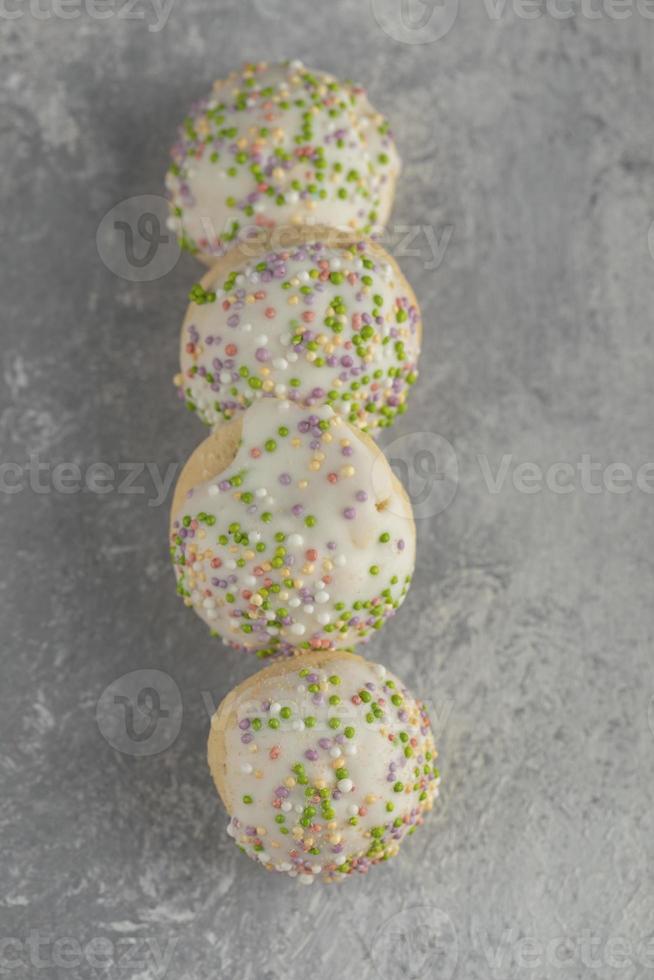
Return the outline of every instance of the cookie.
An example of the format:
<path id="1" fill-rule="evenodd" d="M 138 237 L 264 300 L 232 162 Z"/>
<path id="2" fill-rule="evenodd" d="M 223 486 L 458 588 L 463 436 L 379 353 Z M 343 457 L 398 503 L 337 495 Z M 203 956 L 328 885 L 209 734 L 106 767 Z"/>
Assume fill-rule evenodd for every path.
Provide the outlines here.
<path id="1" fill-rule="evenodd" d="M 350 82 L 340 82 L 326 73 L 309 70 L 297 61 L 280 64 L 250 64 L 215 84 L 211 94 L 192 107 L 171 150 L 173 163 L 165 178 L 171 211 L 169 225 L 177 234 L 181 245 L 209 264 L 253 229 L 321 222 L 367 233 L 384 226 L 391 209 L 400 160 L 386 120 L 371 107 L 363 88 Z"/>
<path id="2" fill-rule="evenodd" d="M 208 762 L 216 786 L 229 815 L 228 833 L 244 852 L 270 870 L 287 874 L 305 884 L 346 879 L 396 855 L 404 839 L 415 831 L 438 795 L 440 781 L 433 735 L 425 707 L 386 668 L 340 650 L 324 654 L 302 655 L 270 665 L 231 691 L 213 717 L 208 746 Z"/>
<path id="3" fill-rule="evenodd" d="M 304 650 L 322 651 L 347 647 L 368 639 L 400 606 L 409 588 L 415 560 L 415 529 L 410 501 L 375 442 L 339 418 L 328 405 L 310 410 L 275 398 L 261 400 L 217 430 L 196 449 L 183 469 L 174 494 L 171 521 L 171 551 L 181 596 L 213 630 L 232 646 L 264 656 Z"/>
<path id="4" fill-rule="evenodd" d="M 393 258 L 380 245 L 359 236 L 330 229 L 302 227 L 264 235 L 249 247 L 239 246 L 219 260 L 191 292 L 191 302 L 182 327 L 179 374 L 175 378 L 181 398 L 207 424 L 213 426 L 230 419 L 259 398 L 274 394 L 308 407 L 327 404 L 356 427 L 372 433 L 389 426 L 406 408 L 408 391 L 416 380 L 422 330 L 420 311 L 415 295 Z"/>

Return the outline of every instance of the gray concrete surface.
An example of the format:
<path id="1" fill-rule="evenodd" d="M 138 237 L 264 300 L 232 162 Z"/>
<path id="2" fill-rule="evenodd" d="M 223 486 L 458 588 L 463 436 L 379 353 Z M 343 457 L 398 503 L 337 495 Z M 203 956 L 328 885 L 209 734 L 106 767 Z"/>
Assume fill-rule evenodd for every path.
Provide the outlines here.
<path id="1" fill-rule="evenodd" d="M 654 10 L 647 4 L 468 2 L 263 0 L 175 0 L 169 13 L 139 0 L 131 7 L 19 0 L 1 12 L 2 54 L 3 380 L 0 437 L 2 469 L 2 699 L 0 816 L 3 854 L 0 974 L 11 977 L 272 980 L 294 978 L 481 980 L 580 978 L 639 980 L 654 975 L 654 672 L 652 662 L 653 471 L 654 145 Z M 393 221 L 417 229 L 397 252 L 422 301 L 427 326 L 422 376 L 407 414 L 386 441 L 420 508 L 418 569 L 404 609 L 367 650 L 430 700 L 441 746 L 443 797 L 425 828 L 385 868 L 330 889 L 267 876 L 233 847 L 204 763 L 209 708 L 254 666 L 220 646 L 176 599 L 167 556 L 165 504 L 158 506 L 152 472 L 171 473 L 203 433 L 177 402 L 171 382 L 186 292 L 199 273 L 193 259 L 164 252 L 155 282 L 129 281 L 109 269 L 120 261 L 98 229 L 105 214 L 124 199 L 161 193 L 168 146 L 186 105 L 242 59 L 290 57 L 361 80 L 393 121 L 406 164 Z M 162 698 L 155 731 L 139 742 L 110 714 L 116 691 L 133 701 L 148 686 Z M 134 461 L 161 468 L 133 475 L 138 494 L 119 484 Z M 94 489 L 75 493 L 79 473 Z"/>

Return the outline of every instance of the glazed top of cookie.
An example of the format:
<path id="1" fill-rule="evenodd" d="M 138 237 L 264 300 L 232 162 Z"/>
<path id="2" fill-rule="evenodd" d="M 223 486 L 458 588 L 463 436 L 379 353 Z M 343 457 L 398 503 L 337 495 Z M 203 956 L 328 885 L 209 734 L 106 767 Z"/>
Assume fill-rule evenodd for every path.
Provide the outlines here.
<path id="1" fill-rule="evenodd" d="M 217 264 L 191 292 L 192 302 L 184 322 L 180 355 L 181 372 L 175 379 L 188 407 L 210 426 L 228 419 L 263 395 L 272 394 L 309 406 L 327 403 L 351 423 L 369 432 L 390 425 L 397 414 L 404 411 L 408 389 L 416 381 L 421 335 L 420 311 L 412 291 L 393 259 L 375 242 L 353 239 L 340 245 L 314 240 L 271 249 L 236 263 L 231 254 Z"/>
<path id="2" fill-rule="evenodd" d="M 367 231 L 385 223 L 392 200 L 392 188 L 401 164 L 386 120 L 371 107 L 364 89 L 352 83 L 338 81 L 326 73 L 311 71 L 296 61 L 276 65 L 250 64 L 214 85 L 212 94 L 195 105 L 180 128 L 178 139 L 171 150 L 173 162 L 165 180 L 171 201 L 171 226 L 178 232 L 182 246 L 191 251 L 214 255 L 223 254 L 247 226 L 302 223 L 317 221 Z"/>
<path id="3" fill-rule="evenodd" d="M 193 488 L 182 503 L 175 503 L 171 529 L 172 555 L 178 577 L 178 588 L 188 604 L 230 644 L 262 654 L 342 648 L 368 638 L 401 604 L 408 588 L 415 560 L 415 530 L 409 501 L 385 459 L 372 440 L 352 429 L 327 406 L 312 411 L 275 398 L 258 401 L 242 415 L 241 441 L 234 459 L 219 475 Z M 220 439 L 220 428 L 210 439 Z"/>
<path id="4" fill-rule="evenodd" d="M 305 657 L 254 676 L 226 699 L 213 722 L 209 745 L 209 761 L 217 786 L 230 813 L 229 833 L 246 852 L 269 869 L 287 873 L 308 884 L 318 875 L 329 880 L 355 872 L 365 872 L 369 866 L 396 854 L 402 839 L 418 825 L 438 791 L 439 773 L 435 765 L 437 754 L 426 710 L 391 672 L 364 659 L 336 653 L 328 662 L 313 664 Z"/>

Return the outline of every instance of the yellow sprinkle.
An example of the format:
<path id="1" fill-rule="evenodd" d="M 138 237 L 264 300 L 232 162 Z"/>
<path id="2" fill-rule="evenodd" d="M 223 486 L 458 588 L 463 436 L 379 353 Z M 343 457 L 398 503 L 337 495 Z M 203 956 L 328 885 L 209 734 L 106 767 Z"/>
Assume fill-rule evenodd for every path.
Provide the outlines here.
<path id="1" fill-rule="evenodd" d="M 342 477 L 349 477 L 353 476 L 355 472 L 355 468 L 350 465 L 342 467 L 340 472 Z"/>

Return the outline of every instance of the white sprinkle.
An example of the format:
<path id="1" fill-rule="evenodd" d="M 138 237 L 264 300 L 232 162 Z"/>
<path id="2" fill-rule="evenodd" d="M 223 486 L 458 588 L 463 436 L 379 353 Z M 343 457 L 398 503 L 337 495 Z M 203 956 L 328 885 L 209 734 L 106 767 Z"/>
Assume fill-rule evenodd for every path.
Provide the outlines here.
<path id="1" fill-rule="evenodd" d="M 236 561 L 232 559 L 227 559 L 224 564 L 226 568 L 232 570 L 236 568 Z"/>
<path id="2" fill-rule="evenodd" d="M 300 606 L 301 605 L 301 601 L 298 597 L 293 597 L 289 600 L 288 605 L 292 608 L 296 608 Z"/>
<path id="3" fill-rule="evenodd" d="M 288 366 L 288 362 L 285 358 L 282 357 L 273 359 L 272 364 L 275 369 L 282 370 L 286 369 Z"/>
<path id="4" fill-rule="evenodd" d="M 284 801 L 281 806 L 282 811 L 286 812 L 287 813 L 291 811 L 292 809 L 292 805 L 289 801 Z"/>
<path id="5" fill-rule="evenodd" d="M 358 806 L 353 804 L 348 806 L 347 811 L 348 812 L 350 816 L 354 816 L 358 814 Z"/>
<path id="6" fill-rule="evenodd" d="M 258 337 L 257 341 L 261 346 L 265 346 L 268 344 L 268 340 L 269 340 L 268 336 L 264 334 L 263 334 Z"/>
<path id="7" fill-rule="evenodd" d="M 306 632 L 306 628 L 303 624 L 299 623 L 295 623 L 291 626 L 290 631 L 295 635 L 302 635 Z"/>
<path id="8" fill-rule="evenodd" d="M 287 355 L 287 360 L 291 363 L 295 363 L 298 359 L 298 355 L 297 353 L 293 351 L 289 351 Z"/>
<path id="9" fill-rule="evenodd" d="M 376 664 L 375 667 L 375 671 L 380 678 L 384 678 L 387 674 L 387 670 L 382 664 Z"/>
<path id="10" fill-rule="evenodd" d="M 231 372 L 226 370 L 220 372 L 219 379 L 223 384 L 227 384 L 231 382 L 232 378 Z"/>
<path id="11" fill-rule="evenodd" d="M 335 562 L 338 566 L 342 567 L 346 565 L 347 561 L 346 555 L 341 553 L 335 558 Z"/>
<path id="12" fill-rule="evenodd" d="M 251 324 L 249 323 L 245 323 L 242 328 L 243 332 L 250 333 L 253 329 Z"/>
<path id="13" fill-rule="evenodd" d="M 248 586 L 255 586 L 257 582 L 256 578 L 253 576 L 247 575 L 249 576 L 245 576 L 244 580 L 244 584 Z"/>
<path id="14" fill-rule="evenodd" d="M 341 792 L 346 793 L 350 792 L 353 788 L 353 782 L 348 778 L 344 779 L 338 780 L 337 785 L 338 788 Z"/>
<path id="15" fill-rule="evenodd" d="M 275 715 L 279 714 L 281 710 L 281 704 L 277 702 L 273 702 L 270 706 L 270 714 Z"/>
<path id="16" fill-rule="evenodd" d="M 304 721 L 298 719 L 292 722 L 292 730 L 299 732 L 304 730 L 305 726 Z"/>
<path id="17" fill-rule="evenodd" d="M 312 615 L 314 612 L 314 606 L 310 604 L 306 604 L 303 608 L 303 611 L 309 615 Z"/>
<path id="18" fill-rule="evenodd" d="M 357 749 L 356 745 L 349 744 L 345 746 L 345 754 L 349 756 L 353 756 L 357 754 Z"/>
<path id="19" fill-rule="evenodd" d="M 278 870 L 282 872 L 286 872 L 290 871 L 293 867 L 291 863 L 287 862 L 282 862 L 276 866 Z"/>
<path id="20" fill-rule="evenodd" d="M 264 851 L 256 852 L 259 860 L 264 864 L 268 863 L 270 861 L 270 857 L 268 853 Z"/>
<path id="21" fill-rule="evenodd" d="M 345 863 L 347 859 L 346 855 L 342 854 L 337 854 L 334 860 L 337 865 L 341 865 Z M 355 812 L 359 812 L 358 811 L 356 807 L 354 808 Z"/>
<path id="22" fill-rule="evenodd" d="M 245 774 L 250 774 L 253 770 L 253 766 L 250 764 L 246 762 L 241 764 L 241 772 Z"/>
<path id="23" fill-rule="evenodd" d="M 209 496 L 214 497 L 218 495 L 220 491 L 219 492 L 219 487 L 215 484 L 211 484 L 208 489 Z"/>
<path id="24" fill-rule="evenodd" d="M 330 613 L 322 612 L 317 614 L 316 618 L 318 623 L 323 626 L 329 624 L 331 617 Z"/>
<path id="25" fill-rule="evenodd" d="M 266 488 L 258 488 L 255 492 L 255 496 L 259 498 L 262 498 L 267 496 L 268 492 Z"/>
<path id="26" fill-rule="evenodd" d="M 298 882 L 305 885 L 309 885 L 313 884 L 314 879 L 315 878 L 311 875 L 302 874 L 298 876 Z"/>
<path id="27" fill-rule="evenodd" d="M 286 386 L 282 384 L 277 384 L 274 389 L 275 395 L 278 397 L 282 397 L 286 394 L 287 390 Z"/>
<path id="28" fill-rule="evenodd" d="M 341 751 L 340 747 L 337 746 L 333 746 L 330 750 L 330 756 L 333 758 L 339 758 L 341 755 Z"/>
<path id="29" fill-rule="evenodd" d="M 300 547 L 304 544 L 304 540 L 301 534 L 295 533 L 291 533 L 287 539 L 287 543 L 292 546 L 296 546 Z"/>
<path id="30" fill-rule="evenodd" d="M 315 596 L 315 601 L 321 604 L 328 602 L 330 597 L 326 591 L 319 591 Z"/>

